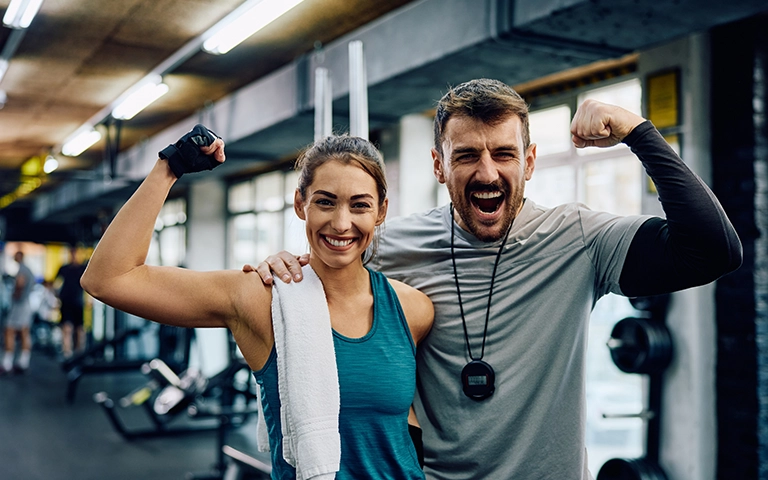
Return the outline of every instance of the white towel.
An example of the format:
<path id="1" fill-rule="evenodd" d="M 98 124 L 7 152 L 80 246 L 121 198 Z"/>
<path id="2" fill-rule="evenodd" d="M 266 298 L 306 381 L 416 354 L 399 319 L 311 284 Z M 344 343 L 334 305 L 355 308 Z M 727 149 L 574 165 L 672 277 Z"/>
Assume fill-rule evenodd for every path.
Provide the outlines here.
<path id="1" fill-rule="evenodd" d="M 256 440 L 257 450 L 261 452 L 270 452 L 269 438 L 261 400 L 261 390 L 260 385 L 256 384 L 256 393 L 257 409 L 258 413 L 257 417 L 256 434 Z"/>
<path id="2" fill-rule="evenodd" d="M 286 284 L 279 281 L 272 287 L 272 319 L 277 353 L 278 387 L 281 405 L 281 421 L 283 437 L 283 456 L 288 463 L 297 469 L 297 480 L 314 479 L 333 479 L 340 466 L 341 449 L 338 422 L 340 403 L 339 387 L 329 310 L 321 281 L 315 272 L 308 265 L 302 268 L 304 279 L 299 283 Z"/>

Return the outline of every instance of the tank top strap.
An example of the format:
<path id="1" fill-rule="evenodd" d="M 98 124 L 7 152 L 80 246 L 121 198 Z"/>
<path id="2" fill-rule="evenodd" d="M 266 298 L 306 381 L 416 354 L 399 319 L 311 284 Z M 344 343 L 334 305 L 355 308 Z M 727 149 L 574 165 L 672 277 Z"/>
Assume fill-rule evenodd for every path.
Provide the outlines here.
<path id="1" fill-rule="evenodd" d="M 377 326 L 377 332 L 382 329 L 388 335 L 396 335 L 400 337 L 400 341 L 406 340 L 414 355 L 416 350 L 407 321 L 398 297 L 394 289 L 384 275 L 366 267 L 370 273 L 371 284 L 374 300 L 374 317 L 376 322 L 385 323 Z"/>

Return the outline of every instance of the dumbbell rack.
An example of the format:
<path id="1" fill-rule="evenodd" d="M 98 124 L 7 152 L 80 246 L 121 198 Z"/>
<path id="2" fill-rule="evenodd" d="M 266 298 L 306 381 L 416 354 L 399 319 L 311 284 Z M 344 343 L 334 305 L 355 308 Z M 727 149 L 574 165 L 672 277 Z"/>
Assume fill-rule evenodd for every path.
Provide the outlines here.
<path id="1" fill-rule="evenodd" d="M 604 417 L 634 417 L 644 419 L 646 426 L 646 447 L 644 457 L 636 459 L 615 458 L 607 461 L 598 472 L 597 480 L 667 480 L 667 476 L 659 464 L 663 378 L 664 371 L 671 361 L 673 354 L 671 335 L 665 324 L 670 295 L 661 295 L 652 297 L 638 297 L 630 300 L 635 308 L 644 312 L 646 316 L 642 318 L 628 317 L 618 322 L 614 328 L 607 344 L 614 362 L 624 373 L 648 375 L 648 393 L 647 408 L 639 413 L 615 415 L 604 415 Z"/>

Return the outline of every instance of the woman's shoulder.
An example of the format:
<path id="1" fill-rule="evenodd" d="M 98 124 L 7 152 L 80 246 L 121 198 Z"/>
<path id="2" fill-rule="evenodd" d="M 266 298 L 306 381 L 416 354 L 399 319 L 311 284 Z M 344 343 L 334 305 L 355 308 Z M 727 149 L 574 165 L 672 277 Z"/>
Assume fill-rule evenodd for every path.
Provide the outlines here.
<path id="1" fill-rule="evenodd" d="M 385 277 L 386 279 L 393 288 L 399 297 L 404 296 L 422 298 L 427 301 L 430 299 L 423 293 L 417 289 L 410 286 L 400 281 L 387 277 Z"/>
<path id="2" fill-rule="evenodd" d="M 430 330 L 434 317 L 434 310 L 433 305 L 429 297 L 422 292 L 400 281 L 387 278 L 388 281 L 395 292 L 399 300 L 407 321 L 412 330 L 417 330 L 421 339 Z"/>

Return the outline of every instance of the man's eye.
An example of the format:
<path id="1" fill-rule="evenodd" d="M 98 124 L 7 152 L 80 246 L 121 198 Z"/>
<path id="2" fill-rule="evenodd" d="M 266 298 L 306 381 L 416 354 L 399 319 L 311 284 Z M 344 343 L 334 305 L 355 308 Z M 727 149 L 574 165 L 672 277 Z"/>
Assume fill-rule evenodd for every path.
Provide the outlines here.
<path id="1" fill-rule="evenodd" d="M 460 155 L 453 160 L 456 162 L 461 163 L 465 163 L 474 161 L 475 157 L 474 155 Z"/>

